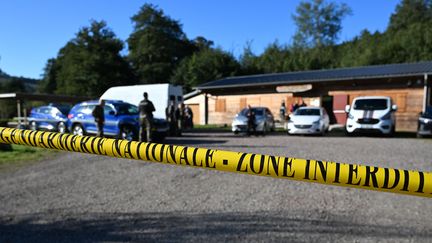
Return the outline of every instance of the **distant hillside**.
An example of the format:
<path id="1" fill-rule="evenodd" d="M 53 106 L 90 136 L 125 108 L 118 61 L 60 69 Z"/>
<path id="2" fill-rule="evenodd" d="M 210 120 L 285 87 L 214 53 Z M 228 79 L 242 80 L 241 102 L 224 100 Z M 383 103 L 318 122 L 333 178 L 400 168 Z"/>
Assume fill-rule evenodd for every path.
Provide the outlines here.
<path id="1" fill-rule="evenodd" d="M 36 79 L 27 78 L 23 77 L 19 77 L 11 76 L 4 72 L 0 69 L 0 93 L 9 92 L 27 92 L 31 93 L 36 91 L 37 85 L 40 80 Z"/>

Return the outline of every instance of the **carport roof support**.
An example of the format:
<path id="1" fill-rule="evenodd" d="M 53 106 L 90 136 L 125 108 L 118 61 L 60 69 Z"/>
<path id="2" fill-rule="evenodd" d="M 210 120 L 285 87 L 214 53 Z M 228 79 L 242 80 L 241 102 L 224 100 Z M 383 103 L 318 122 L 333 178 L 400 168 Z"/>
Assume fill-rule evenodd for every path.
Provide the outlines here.
<path id="1" fill-rule="evenodd" d="M 58 102 L 73 103 L 82 101 L 87 100 L 91 100 L 91 98 L 87 97 L 82 97 L 72 96 L 62 95 L 40 94 L 18 93 L 2 93 L 4 94 L 0 94 L 0 99 L 8 99 L 19 100 L 23 101 L 26 100 L 39 101 L 54 102 Z"/>

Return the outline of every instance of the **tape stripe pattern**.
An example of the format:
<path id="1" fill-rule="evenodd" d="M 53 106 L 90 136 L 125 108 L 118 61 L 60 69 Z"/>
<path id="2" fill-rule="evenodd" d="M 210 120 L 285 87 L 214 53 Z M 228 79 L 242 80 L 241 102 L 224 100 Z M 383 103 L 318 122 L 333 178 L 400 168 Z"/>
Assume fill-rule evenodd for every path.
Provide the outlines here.
<path id="1" fill-rule="evenodd" d="M 432 173 L 426 172 L 396 169 L 354 164 L 341 163 L 276 156 L 199 148 L 122 140 L 39 131 L 35 131 L 0 127 L 0 142 L 4 143 L 24 145 L 43 148 L 110 156 L 120 158 L 124 158 L 169 164 L 205 168 L 238 173 L 274 177 L 332 185 L 365 189 L 426 197 L 432 197 Z"/>

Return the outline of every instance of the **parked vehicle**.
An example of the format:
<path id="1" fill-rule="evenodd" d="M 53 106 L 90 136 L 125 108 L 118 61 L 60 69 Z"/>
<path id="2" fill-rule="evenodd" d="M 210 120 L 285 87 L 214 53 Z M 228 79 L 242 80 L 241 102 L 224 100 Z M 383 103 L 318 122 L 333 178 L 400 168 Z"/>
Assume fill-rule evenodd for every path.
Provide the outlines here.
<path id="1" fill-rule="evenodd" d="M 149 96 L 149 100 L 154 104 L 156 111 L 152 114 L 157 118 L 166 118 L 165 110 L 169 103 L 171 97 L 175 97 L 177 104 L 183 101 L 183 95 L 182 86 L 178 86 L 170 84 L 150 84 L 146 85 L 142 85 L 120 86 L 112 87 L 105 91 L 103 95 L 99 98 L 106 100 L 121 100 L 128 103 L 138 106 L 140 101 L 143 100 L 143 93 L 147 92 Z"/>
<path id="2" fill-rule="evenodd" d="M 266 107 L 252 107 L 252 109 L 255 114 L 255 119 L 256 131 L 264 134 L 271 131 L 274 131 L 275 125 L 274 118 L 270 110 Z M 248 117 L 247 119 L 248 108 L 245 108 L 239 112 L 234 119 L 232 123 L 232 131 L 236 134 L 244 132 L 247 132 L 248 124 Z"/>
<path id="3" fill-rule="evenodd" d="M 348 105 L 346 106 L 345 110 L 348 115 L 346 126 L 346 131 L 348 135 L 361 132 L 368 132 L 366 133 L 376 132 L 387 135 L 394 135 L 396 125 L 394 112 L 397 111 L 397 105 L 392 105 L 392 101 L 390 97 L 380 96 L 365 96 L 355 98 L 352 103 L 352 106 Z"/>
<path id="4" fill-rule="evenodd" d="M 67 119 L 67 115 L 70 109 L 70 106 L 64 105 L 49 104 L 48 106 L 42 106 L 33 108 L 30 113 L 28 118 L 29 126 L 30 130 L 43 130 L 54 131 L 64 133 L 67 131 L 66 126 Z"/>
<path id="5" fill-rule="evenodd" d="M 418 126 L 417 133 L 417 137 L 430 136 L 432 135 L 432 106 L 427 106 L 425 112 L 420 113 L 420 115 L 418 119 Z"/>
<path id="6" fill-rule="evenodd" d="M 324 108 L 316 107 L 299 107 L 294 113 L 289 116 L 289 120 L 286 124 L 286 130 L 288 135 L 297 134 L 313 134 L 324 135 L 328 131 L 329 125 L 329 116 Z"/>
<path id="7" fill-rule="evenodd" d="M 115 137 L 122 139 L 133 140 L 138 138 L 139 128 L 139 119 L 138 108 L 134 105 L 122 101 L 110 100 L 106 100 L 104 110 L 105 114 L 104 135 Z M 92 114 L 93 108 L 100 102 L 96 100 L 94 101 L 88 101 L 80 103 L 74 106 L 69 113 L 67 127 L 75 135 L 97 134 L 97 127 Z M 168 123 L 164 120 L 155 118 L 154 123 L 152 136 L 155 141 L 162 140 L 165 138 L 168 130 Z"/>

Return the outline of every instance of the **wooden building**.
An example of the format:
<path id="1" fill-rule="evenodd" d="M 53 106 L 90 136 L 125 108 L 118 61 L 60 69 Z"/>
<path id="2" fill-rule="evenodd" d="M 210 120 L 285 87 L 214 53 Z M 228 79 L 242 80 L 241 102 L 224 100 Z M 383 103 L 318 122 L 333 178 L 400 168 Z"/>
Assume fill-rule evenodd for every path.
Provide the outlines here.
<path id="1" fill-rule="evenodd" d="M 206 83 L 196 87 L 196 91 L 185 96 L 185 103 L 191 107 L 194 113 L 194 124 L 230 124 L 236 113 L 249 104 L 253 106 L 265 106 L 270 108 L 276 119 L 279 119 L 279 109 L 283 101 L 288 107 L 295 102 L 303 101 L 309 106 L 323 106 L 331 116 L 332 123 L 344 124 L 346 120 L 344 109 L 346 105 L 351 103 L 354 98 L 360 96 L 390 96 L 392 100 L 398 107 L 396 114 L 396 131 L 415 131 L 417 127 L 417 119 L 421 111 L 431 104 L 431 85 L 428 79 L 432 72 L 432 62 L 427 62 L 368 66 L 361 67 L 269 74 L 246 76 L 231 77 Z"/>

